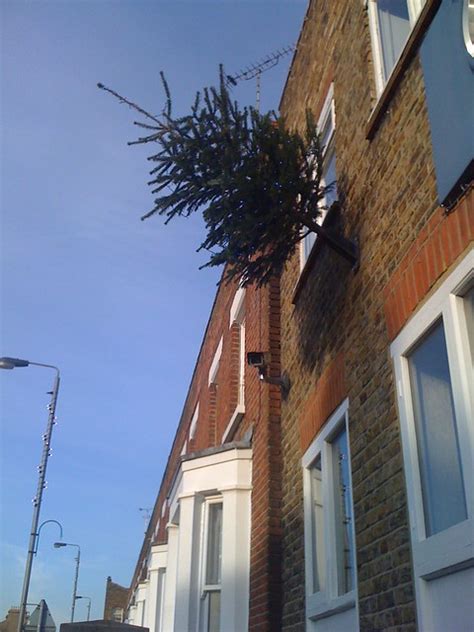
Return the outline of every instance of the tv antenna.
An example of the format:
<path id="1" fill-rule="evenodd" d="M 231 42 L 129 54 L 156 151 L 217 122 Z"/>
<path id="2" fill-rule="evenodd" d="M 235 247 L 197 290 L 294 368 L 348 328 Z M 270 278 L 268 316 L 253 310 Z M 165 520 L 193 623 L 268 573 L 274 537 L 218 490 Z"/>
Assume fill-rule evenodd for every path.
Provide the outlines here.
<path id="1" fill-rule="evenodd" d="M 142 515 L 142 517 L 144 521 L 144 533 L 146 534 L 148 526 L 152 513 L 152 508 L 148 507 L 142 508 L 144 507 L 140 507 L 138 510 Z"/>
<path id="2" fill-rule="evenodd" d="M 250 80 L 256 78 L 256 109 L 259 110 L 260 106 L 261 84 L 261 74 L 265 72 L 278 64 L 281 58 L 293 52 L 295 48 L 294 45 L 291 45 L 273 52 L 265 57 L 259 62 L 252 64 L 243 70 L 234 75 L 227 75 L 226 79 L 227 83 L 233 86 L 237 85 L 237 82 Z"/>

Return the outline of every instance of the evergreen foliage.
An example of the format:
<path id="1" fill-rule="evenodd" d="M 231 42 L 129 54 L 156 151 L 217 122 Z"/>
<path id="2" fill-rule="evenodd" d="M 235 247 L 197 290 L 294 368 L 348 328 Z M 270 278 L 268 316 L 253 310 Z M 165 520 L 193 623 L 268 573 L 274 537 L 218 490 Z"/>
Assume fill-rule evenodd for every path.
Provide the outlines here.
<path id="1" fill-rule="evenodd" d="M 142 219 L 158 214 L 166 217 L 165 224 L 177 216 L 187 216 L 195 212 L 202 212 L 208 233 L 198 250 L 205 249 L 211 254 L 209 260 L 203 267 L 227 264 L 227 278 L 239 277 L 243 285 L 254 282 L 264 286 L 274 274 L 279 274 L 300 240 L 311 231 L 321 233 L 321 227 L 316 223 L 324 196 L 333 185 L 321 187 L 322 150 L 314 121 L 308 113 L 304 135 L 286 128 L 284 119 L 271 112 L 262 114 L 252 107 L 240 108 L 230 95 L 224 73 L 221 66 L 219 88 L 211 87 L 196 95 L 189 115 L 173 117 L 171 97 L 165 78 L 161 73 L 167 104 L 160 116 L 154 116 L 103 85 L 97 84 L 146 117 L 147 122 L 134 122 L 148 134 L 128 144 L 155 143 L 159 150 L 148 158 L 152 165 L 150 185 L 155 198 L 153 207 Z"/>

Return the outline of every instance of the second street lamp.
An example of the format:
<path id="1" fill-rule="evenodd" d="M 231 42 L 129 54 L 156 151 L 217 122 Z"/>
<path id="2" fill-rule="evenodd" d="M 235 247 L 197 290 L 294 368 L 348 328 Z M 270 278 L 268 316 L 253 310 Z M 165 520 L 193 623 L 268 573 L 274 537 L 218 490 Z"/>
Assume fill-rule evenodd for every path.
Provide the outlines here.
<path id="1" fill-rule="evenodd" d="M 25 571 L 20 605 L 20 609 L 18 623 L 18 632 L 23 632 L 23 628 L 25 617 L 33 560 L 37 546 L 38 528 L 42 499 L 43 491 L 46 485 L 45 480 L 48 459 L 50 454 L 50 447 L 53 427 L 55 423 L 55 413 L 60 381 L 60 376 L 59 369 L 52 365 L 34 362 L 22 359 L 7 357 L 2 357 L 0 360 L 0 368 L 5 369 L 12 369 L 21 367 L 36 366 L 53 369 L 56 373 L 53 389 L 50 393 L 52 397 L 48 406 L 49 415 L 46 430 L 43 436 L 43 447 L 41 460 L 38 470 L 39 474 L 38 479 L 37 491 L 33 501 L 33 513 Z"/>
<path id="2" fill-rule="evenodd" d="M 72 602 L 71 613 L 71 624 L 74 620 L 75 606 L 77 595 L 77 586 L 79 570 L 80 560 L 80 546 L 77 544 L 61 542 L 55 542 L 54 545 L 55 548 L 60 548 L 68 546 L 76 547 L 78 551 L 75 560 L 76 561 L 75 574 L 73 588 Z"/>
<path id="3" fill-rule="evenodd" d="M 91 602 L 91 598 L 87 596 L 77 595 L 75 600 L 86 599 L 88 600 L 87 611 L 87 621 L 91 620 L 90 619 Z"/>

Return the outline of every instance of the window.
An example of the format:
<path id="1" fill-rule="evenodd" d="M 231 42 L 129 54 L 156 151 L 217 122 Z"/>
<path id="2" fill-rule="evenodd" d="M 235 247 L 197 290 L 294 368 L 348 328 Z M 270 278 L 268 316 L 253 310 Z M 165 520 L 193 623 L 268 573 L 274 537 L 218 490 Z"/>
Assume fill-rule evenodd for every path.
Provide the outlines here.
<path id="1" fill-rule="evenodd" d="M 246 366 L 245 357 L 245 318 L 244 315 L 242 319 L 239 323 L 239 353 L 238 380 L 238 407 L 244 407 L 244 392 L 245 383 L 244 379 L 245 373 L 245 364 Z"/>
<path id="2" fill-rule="evenodd" d="M 463 31 L 465 44 L 468 51 L 471 56 L 474 56 L 474 0 L 464 0 L 463 15 Z"/>
<path id="3" fill-rule="evenodd" d="M 204 513 L 203 544 L 203 564 L 202 573 L 203 577 L 200 613 L 200 631 L 205 632 L 219 632 L 220 626 L 221 582 L 222 550 L 222 525 L 223 505 L 220 499 L 206 500 Z"/>
<path id="4" fill-rule="evenodd" d="M 191 422 L 189 430 L 189 438 L 190 440 L 194 440 L 196 434 L 197 426 L 199 415 L 199 403 L 198 403 L 195 408 Z"/>
<path id="5" fill-rule="evenodd" d="M 156 610 L 155 629 L 157 632 L 161 632 L 163 629 L 163 617 L 165 602 L 164 603 L 165 595 L 166 573 L 166 568 L 159 568 L 158 570 L 157 593 Z"/>
<path id="6" fill-rule="evenodd" d="M 326 98 L 318 122 L 318 129 L 323 150 L 323 168 L 321 185 L 331 187 L 322 201 L 320 205 L 320 215 L 317 220 L 319 224 L 322 224 L 331 205 L 337 200 L 336 177 L 336 159 L 334 138 L 335 126 L 335 112 L 333 90 L 332 83 Z M 316 241 L 317 235 L 312 232 L 305 236 L 301 243 L 301 255 L 300 260 L 302 269 L 303 268 Z"/>
<path id="7" fill-rule="evenodd" d="M 412 396 L 413 414 L 417 443 L 424 512 L 426 536 L 430 536 L 466 519 L 467 515 L 459 452 L 459 442 L 451 381 L 443 322 L 441 318 L 432 329 L 407 356 Z"/>
<path id="8" fill-rule="evenodd" d="M 233 344 L 237 343 L 238 352 L 236 369 L 237 371 L 237 403 L 230 420 L 222 436 L 222 443 L 231 440 L 245 412 L 245 369 L 246 365 L 245 350 L 245 288 L 239 287 L 235 294 L 233 302 L 230 311 L 230 319 L 229 326 L 235 328 L 232 332 Z M 238 336 L 237 341 L 233 336 Z"/>
<path id="9" fill-rule="evenodd" d="M 112 611 L 112 620 L 116 622 L 123 622 L 123 608 L 118 607 L 114 607 Z"/>
<path id="10" fill-rule="evenodd" d="M 401 54 L 406 42 L 426 0 L 367 0 L 374 55 L 374 62 L 376 74 L 377 94 L 381 93 L 387 81 Z"/>
<path id="11" fill-rule="evenodd" d="M 353 524 L 353 511 L 348 432 L 348 406 L 346 401 L 340 406 L 326 423 L 323 429 L 303 457 L 305 510 L 306 609 L 309 620 L 331 617 L 340 617 L 342 612 L 353 611 L 348 619 L 344 619 L 344 625 L 348 625 L 348 629 L 357 629 L 355 610 L 356 569 Z M 337 628 L 338 622 L 334 619 L 333 623 Z"/>
<path id="12" fill-rule="evenodd" d="M 468 603 L 463 604 L 463 582 L 460 574 L 474 555 L 473 533 L 472 452 L 473 389 L 474 291 L 474 255 L 472 251 L 405 327 L 391 346 L 398 389 L 398 401 L 407 487 L 416 588 L 418 595 L 417 605 L 422 628 L 433 630 L 470 628 L 459 617 L 462 610 L 469 611 Z M 460 599 L 455 613 L 449 596 L 453 590 Z M 437 607 L 444 609 L 440 619 L 434 613 Z M 473 576 L 466 583 L 472 583 Z"/>
<path id="13" fill-rule="evenodd" d="M 208 385 L 217 383 L 217 376 L 219 368 L 221 355 L 222 355 L 223 340 L 222 335 L 213 358 L 209 372 L 208 381 Z"/>

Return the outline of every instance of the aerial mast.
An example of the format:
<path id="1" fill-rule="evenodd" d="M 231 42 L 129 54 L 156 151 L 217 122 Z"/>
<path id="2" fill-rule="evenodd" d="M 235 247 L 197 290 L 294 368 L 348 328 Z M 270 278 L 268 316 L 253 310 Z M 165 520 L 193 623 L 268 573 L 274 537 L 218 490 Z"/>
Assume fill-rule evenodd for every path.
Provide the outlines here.
<path id="1" fill-rule="evenodd" d="M 259 112 L 260 107 L 261 91 L 261 74 L 265 72 L 278 64 L 281 58 L 293 52 L 295 48 L 294 45 L 291 45 L 276 51 L 266 56 L 259 62 L 252 64 L 243 70 L 234 75 L 227 75 L 227 85 L 231 85 L 235 86 L 239 81 L 247 81 L 256 78 L 256 108 Z"/>

